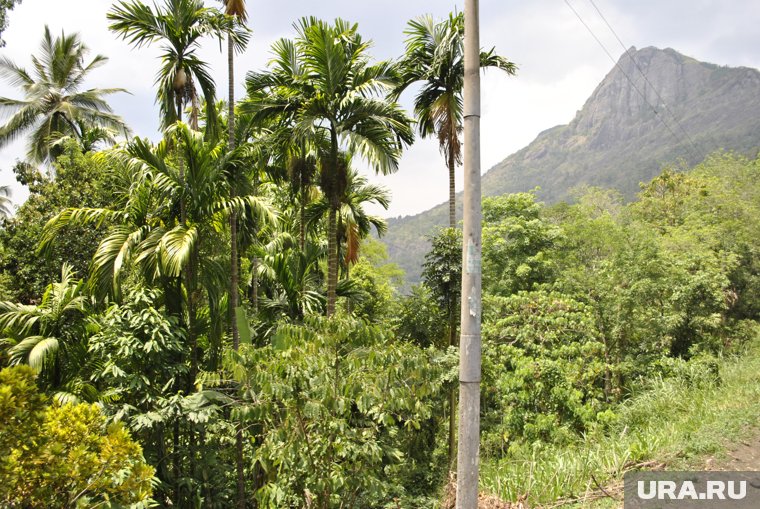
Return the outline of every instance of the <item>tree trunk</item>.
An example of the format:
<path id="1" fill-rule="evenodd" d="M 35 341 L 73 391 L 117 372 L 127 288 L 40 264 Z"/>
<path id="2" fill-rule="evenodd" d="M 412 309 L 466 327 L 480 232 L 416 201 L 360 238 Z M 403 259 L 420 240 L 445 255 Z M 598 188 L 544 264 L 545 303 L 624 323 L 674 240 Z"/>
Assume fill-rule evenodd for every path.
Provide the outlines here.
<path id="1" fill-rule="evenodd" d="M 300 250 L 303 252 L 305 249 L 305 220 L 306 196 L 306 185 L 305 187 L 306 179 L 303 167 L 300 174 L 300 217 L 299 240 Z"/>
<path id="2" fill-rule="evenodd" d="M 243 432 L 241 424 L 237 422 L 235 451 L 236 463 L 236 477 L 237 499 L 236 501 L 238 509 L 246 509 L 245 481 L 243 441 Z"/>
<path id="3" fill-rule="evenodd" d="M 448 162 L 447 162 L 449 173 L 449 225 L 452 229 L 456 227 L 456 204 L 455 181 L 455 176 L 456 160 L 452 143 L 449 144 Z M 456 132 L 452 135 L 456 136 Z"/>
<path id="4" fill-rule="evenodd" d="M 464 116 L 464 211 L 460 355 L 460 395 L 456 509 L 478 509 L 478 500 L 480 422 L 481 342 L 481 252 L 482 230 L 480 156 L 480 52 L 479 29 L 479 0 L 465 0 L 464 59 L 465 63 L 463 112 Z"/>
<path id="5" fill-rule="evenodd" d="M 190 259 L 184 273 L 187 297 L 188 329 L 188 334 L 191 351 L 191 363 L 187 388 L 188 394 L 193 391 L 196 378 L 198 371 L 199 360 L 198 355 L 198 344 L 197 327 L 196 323 L 199 292 L 197 288 L 197 276 L 198 262 L 200 247 L 200 237 L 196 243 L 190 254 Z"/>
<path id="6" fill-rule="evenodd" d="M 231 240 L 230 243 L 230 250 L 231 254 L 230 259 L 230 293 L 229 297 L 230 309 L 230 320 L 234 351 L 237 351 L 239 347 L 239 332 L 235 315 L 235 311 L 238 306 L 238 289 L 239 285 L 238 264 L 237 227 L 237 217 L 234 212 L 230 214 L 229 220 Z M 229 73 L 228 146 L 230 152 L 235 149 L 235 138 L 234 133 L 235 125 L 234 96 L 234 49 L 232 37 L 228 35 L 228 73 Z M 233 200 L 237 194 L 236 184 L 237 178 L 237 171 L 235 167 L 231 176 L 230 192 L 230 196 Z"/>
<path id="7" fill-rule="evenodd" d="M 328 270 L 327 293 L 327 317 L 334 316 L 336 303 L 338 261 L 337 238 L 337 210 L 331 206 L 329 210 L 328 223 Z"/>
<path id="8" fill-rule="evenodd" d="M 352 303 L 350 298 L 346 298 L 346 311 L 349 316 L 352 312 Z M 345 278 L 348 282 L 350 279 L 350 262 L 346 262 L 345 274 Z"/>
<path id="9" fill-rule="evenodd" d="M 339 166 L 338 162 L 339 156 L 339 150 L 337 134 L 334 125 L 331 131 L 331 149 L 330 156 L 332 167 L 328 179 L 330 189 L 326 193 L 330 203 L 330 208 L 328 218 L 328 270 L 327 293 L 327 317 L 334 316 L 337 297 L 338 263 L 338 246 L 337 213 L 340 207 L 340 196 L 338 196 L 338 178 Z"/>
<path id="10" fill-rule="evenodd" d="M 230 259 L 231 267 L 229 304 L 230 302 L 230 321 L 234 350 L 238 352 L 240 343 L 236 312 L 238 305 L 238 291 L 239 287 L 238 256 L 237 213 L 232 212 L 229 219 L 230 227 Z M 235 106 L 234 83 L 234 46 L 232 37 L 228 35 L 228 147 L 230 152 L 235 149 Z M 245 509 L 246 504 L 243 447 L 243 433 L 241 424 L 237 423 L 235 448 L 237 505 L 237 509 Z M 233 167 L 233 172 L 231 176 L 230 196 L 233 200 L 237 195 L 237 169 Z"/>
<path id="11" fill-rule="evenodd" d="M 450 472 L 456 472 L 456 435 L 457 389 L 455 386 L 450 389 L 449 398 L 449 413 L 448 462 Z M 456 216 L 456 204 L 455 181 L 456 159 L 453 142 L 448 144 L 447 164 L 449 175 L 449 227 L 453 229 L 457 227 Z M 457 337 L 457 333 L 456 310 L 453 308 L 449 310 L 449 346 L 458 346 Z M 457 132 L 454 128 L 448 136 L 458 136 Z"/>
<path id="12" fill-rule="evenodd" d="M 177 150 L 180 181 L 184 192 L 185 182 L 184 157 L 182 157 L 181 150 L 179 146 L 180 142 L 178 137 L 177 140 Z M 186 210 L 184 198 L 180 197 L 180 218 L 182 226 L 186 224 Z M 177 95 L 176 101 L 177 111 L 177 121 L 182 122 L 182 101 L 181 96 Z"/>
<path id="13" fill-rule="evenodd" d="M 252 305 L 254 314 L 258 314 L 259 287 L 258 270 L 259 260 L 255 253 L 251 261 L 252 266 L 252 270 L 251 285 L 252 283 L 251 297 Z M 258 193 L 258 172 L 254 172 L 253 185 L 253 192 L 256 196 Z M 258 242 L 258 229 L 257 225 L 254 225 L 253 230 L 254 243 Z"/>
<path id="14" fill-rule="evenodd" d="M 180 506 L 181 497 L 180 484 L 180 479 L 182 475 L 180 451 L 180 427 L 179 420 L 175 419 L 173 426 L 173 439 L 172 437 L 173 445 L 172 449 L 173 463 L 173 488 L 174 504 Z"/>

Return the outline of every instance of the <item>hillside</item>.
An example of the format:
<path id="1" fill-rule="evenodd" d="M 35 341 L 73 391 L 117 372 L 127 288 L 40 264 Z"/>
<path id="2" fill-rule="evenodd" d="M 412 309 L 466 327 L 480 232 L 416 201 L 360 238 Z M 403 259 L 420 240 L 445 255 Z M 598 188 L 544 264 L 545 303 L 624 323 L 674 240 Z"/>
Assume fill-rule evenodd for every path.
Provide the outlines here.
<path id="1" fill-rule="evenodd" d="M 557 126 L 540 133 L 532 143 L 491 168 L 483 177 L 483 192 L 485 196 L 525 191 L 540 187 L 539 198 L 549 203 L 565 200 L 573 187 L 588 185 L 616 188 L 630 199 L 638 191 L 640 182 L 650 180 L 663 166 L 683 161 L 692 166 L 714 150 L 723 149 L 754 155 L 760 143 L 760 71 L 749 68 L 732 68 L 698 61 L 672 50 L 649 47 L 639 50 L 632 48 L 607 75 L 569 124 Z M 409 283 L 419 281 L 422 261 L 428 249 L 427 234 L 448 221 L 446 203 L 417 215 L 389 219 L 389 232 L 382 240 L 387 244 L 391 259 L 405 269 Z"/>

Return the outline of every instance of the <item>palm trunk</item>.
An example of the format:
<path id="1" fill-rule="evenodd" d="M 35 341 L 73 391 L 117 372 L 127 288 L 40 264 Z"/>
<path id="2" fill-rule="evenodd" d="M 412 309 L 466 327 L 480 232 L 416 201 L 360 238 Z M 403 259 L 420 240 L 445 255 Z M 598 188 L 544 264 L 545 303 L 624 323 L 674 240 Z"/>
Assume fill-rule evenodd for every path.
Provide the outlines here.
<path id="1" fill-rule="evenodd" d="M 243 441 L 243 432 L 241 423 L 237 423 L 235 452 L 236 462 L 236 476 L 237 498 L 236 502 L 238 509 L 246 509 L 245 481 Z"/>
<path id="2" fill-rule="evenodd" d="M 333 316 L 335 312 L 336 301 L 337 297 L 337 275 L 338 267 L 337 236 L 337 210 L 331 206 L 329 211 L 328 222 L 328 260 L 327 315 L 329 317 Z"/>
<path id="3" fill-rule="evenodd" d="M 305 219 L 306 197 L 306 193 L 305 184 L 306 180 L 303 168 L 300 174 L 300 229 L 299 234 L 300 250 L 303 252 L 305 249 Z"/>
<path id="4" fill-rule="evenodd" d="M 350 298 L 346 298 L 346 311 L 348 315 L 350 315 L 352 311 L 352 304 Z M 347 261 L 346 264 L 345 274 L 345 278 L 347 281 L 350 280 L 350 262 Z"/>
<path id="5" fill-rule="evenodd" d="M 448 462 L 450 472 L 454 472 L 456 468 L 456 437 L 457 387 L 452 387 L 449 392 L 449 411 Z M 455 173 L 456 161 L 453 144 L 449 143 L 448 158 L 447 164 L 449 172 L 449 228 L 456 228 L 456 206 L 455 183 Z M 456 314 L 453 308 L 449 310 L 449 346 L 457 346 L 457 340 L 456 335 L 457 329 Z"/>
<path id="6" fill-rule="evenodd" d="M 180 451 L 180 427 L 179 420 L 175 419 L 173 426 L 173 445 L 172 449 L 173 463 L 173 478 L 174 504 L 180 506 L 181 493 L 180 490 L 180 479 L 182 475 Z"/>
<path id="7" fill-rule="evenodd" d="M 238 289 L 239 285 L 238 262 L 237 229 L 237 218 L 235 213 L 232 212 L 229 219 L 231 240 L 230 243 L 230 250 L 231 254 L 230 259 L 230 293 L 229 297 L 230 309 L 230 322 L 233 341 L 233 347 L 236 352 L 239 348 L 239 332 L 235 315 L 235 311 L 238 306 Z M 228 115 L 228 146 L 231 153 L 235 148 L 235 139 L 234 135 L 235 123 L 234 98 L 234 49 L 232 37 L 228 35 L 229 106 Z M 231 177 L 230 192 L 230 196 L 233 200 L 237 196 L 236 182 L 237 172 L 233 167 L 233 173 Z"/>
<path id="8" fill-rule="evenodd" d="M 339 150 L 337 134 L 334 127 L 331 131 L 331 150 L 330 157 L 332 166 L 330 174 L 328 177 L 331 180 L 329 193 L 330 208 L 328 218 L 328 270 L 327 293 L 327 317 L 334 316 L 337 297 L 338 263 L 338 242 L 337 219 L 337 212 L 340 206 L 337 188 L 337 174 L 339 170 L 338 160 L 339 156 L 338 151 Z"/>
<path id="9" fill-rule="evenodd" d="M 240 342 L 236 314 L 236 310 L 238 306 L 238 290 L 239 286 L 237 216 L 233 211 L 229 217 L 231 238 L 230 243 L 230 261 L 231 265 L 230 288 L 230 321 L 234 350 L 238 351 Z M 230 152 L 235 149 L 235 133 L 234 58 L 234 46 L 232 37 L 228 36 L 228 115 L 228 144 Z M 237 423 L 235 448 L 237 505 L 237 509 L 245 509 L 246 504 L 243 447 L 243 432 L 240 423 Z M 233 167 L 232 181 L 230 187 L 230 196 L 233 200 L 237 195 L 237 170 Z"/>
<path id="10" fill-rule="evenodd" d="M 252 277 L 251 279 L 252 283 L 251 297 L 253 310 L 254 314 L 258 314 L 259 287 L 258 270 L 259 260 L 255 253 L 251 261 L 252 267 Z M 253 182 L 253 192 L 256 196 L 258 193 L 258 172 L 255 172 Z M 258 227 L 254 224 L 253 231 L 254 243 L 258 242 Z"/>
<path id="11" fill-rule="evenodd" d="M 192 391 L 194 387 L 199 365 L 198 350 L 198 343 L 196 317 L 198 300 L 197 279 L 198 258 L 200 239 L 198 239 L 190 255 L 190 259 L 186 268 L 185 273 L 187 299 L 188 325 L 188 333 L 191 351 L 191 364 L 189 374 L 189 379 L 187 388 L 188 394 Z"/>
<path id="12" fill-rule="evenodd" d="M 180 142 L 178 137 L 177 142 L 177 149 L 180 181 L 184 191 L 185 181 L 184 158 L 182 157 L 179 145 Z M 180 197 L 180 218 L 182 226 L 186 224 L 186 210 L 184 198 Z M 178 122 L 182 122 L 182 99 L 178 94 L 176 99 L 177 107 L 177 118 Z"/>
<path id="13" fill-rule="evenodd" d="M 451 143 L 449 143 L 448 158 L 448 162 L 447 162 L 449 174 L 449 224 L 450 228 L 456 228 L 456 205 L 455 182 L 455 176 L 456 160 L 453 147 Z M 457 136 L 455 132 L 453 136 Z"/>

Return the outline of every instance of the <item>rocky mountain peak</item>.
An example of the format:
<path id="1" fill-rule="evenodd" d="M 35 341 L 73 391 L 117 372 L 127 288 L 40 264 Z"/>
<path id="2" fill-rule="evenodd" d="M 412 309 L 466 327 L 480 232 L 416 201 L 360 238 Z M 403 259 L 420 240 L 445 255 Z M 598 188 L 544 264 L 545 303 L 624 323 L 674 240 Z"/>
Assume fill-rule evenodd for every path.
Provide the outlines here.
<path id="1" fill-rule="evenodd" d="M 646 182 L 659 173 L 663 166 L 682 161 L 694 166 L 712 152 L 720 149 L 733 150 L 754 157 L 760 144 L 760 71 L 745 67 L 733 68 L 702 62 L 673 50 L 650 47 L 639 49 L 633 47 L 623 54 L 569 124 L 553 127 L 539 134 L 531 144 L 503 160 L 484 175 L 482 187 L 484 196 L 526 191 L 540 187 L 539 197 L 546 202 L 555 202 L 567 198 L 571 189 L 585 185 L 616 188 L 629 198 L 638 191 L 640 182 Z M 429 248 L 425 236 L 438 225 L 446 224 L 446 208 L 442 205 L 416 216 L 389 221 L 389 233 L 385 238 L 391 258 L 405 269 L 411 281 L 418 280 L 422 258 Z"/>
<path id="2" fill-rule="evenodd" d="M 572 129 L 583 132 L 592 148 L 601 149 L 656 127 L 669 121 L 671 129 L 681 131 L 673 116 L 673 111 L 701 94 L 707 88 L 712 75 L 717 66 L 702 63 L 681 54 L 672 49 L 661 49 L 649 47 L 638 50 L 634 47 L 623 54 L 616 64 L 599 85 L 570 125 Z"/>

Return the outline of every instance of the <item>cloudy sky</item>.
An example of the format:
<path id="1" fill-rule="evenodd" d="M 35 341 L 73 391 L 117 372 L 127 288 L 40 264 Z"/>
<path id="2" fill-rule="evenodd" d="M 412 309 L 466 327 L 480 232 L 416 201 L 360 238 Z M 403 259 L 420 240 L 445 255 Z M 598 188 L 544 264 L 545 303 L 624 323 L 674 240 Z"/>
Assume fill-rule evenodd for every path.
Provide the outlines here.
<path id="1" fill-rule="evenodd" d="M 484 47 L 496 46 L 497 52 L 519 65 L 519 75 L 511 79 L 490 71 L 483 79 L 482 166 L 484 171 L 533 140 L 538 133 L 555 125 L 568 123 L 612 66 L 611 61 L 568 6 L 568 1 L 616 59 L 624 51 L 593 6 L 598 8 L 626 46 L 672 48 L 697 59 L 725 65 L 760 67 L 760 3 L 756 0 L 592 0 L 481 0 L 481 42 Z M 138 135 L 157 138 L 157 108 L 154 103 L 153 79 L 158 68 L 157 48 L 134 49 L 108 32 L 106 16 L 111 0 L 26 0 L 10 14 L 10 26 L 4 35 L 8 45 L 0 51 L 22 66 L 30 66 L 29 55 L 36 52 L 45 23 L 54 31 L 79 32 L 92 51 L 111 57 L 107 65 L 93 73 L 88 87 L 126 87 L 132 94 L 114 96 L 111 101 L 115 111 L 124 117 Z M 364 38 L 374 40 L 373 56 L 378 59 L 397 58 L 403 51 L 403 31 L 407 20 L 427 12 L 441 18 L 453 9 L 463 10 L 463 0 L 289 0 L 273 1 L 247 0 L 250 22 L 254 35 L 250 47 L 238 60 L 238 94 L 242 94 L 243 71 L 263 68 L 269 58 L 269 46 L 276 38 L 293 36 L 292 21 L 305 14 L 329 19 L 340 17 L 357 22 Z M 421 140 L 405 153 L 398 174 L 376 179 L 391 189 L 394 198 L 387 216 L 416 214 L 448 199 L 445 165 L 433 140 Z M 24 201 L 27 192 L 17 185 L 10 170 L 14 161 L 25 153 L 22 142 L 0 149 L 0 185 L 12 185 L 14 203 Z M 211 63 L 220 88 L 226 91 L 226 60 L 217 43 L 208 40 L 203 56 Z M 0 96 L 19 98 L 18 92 L 2 83 Z M 414 93 L 410 91 L 402 100 L 409 108 Z M 207 0 L 209 6 L 220 3 Z M 457 177 L 461 185 L 461 169 Z"/>

